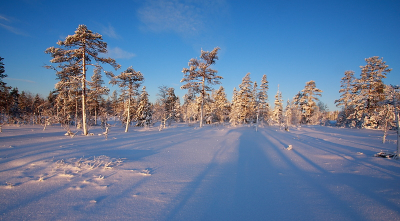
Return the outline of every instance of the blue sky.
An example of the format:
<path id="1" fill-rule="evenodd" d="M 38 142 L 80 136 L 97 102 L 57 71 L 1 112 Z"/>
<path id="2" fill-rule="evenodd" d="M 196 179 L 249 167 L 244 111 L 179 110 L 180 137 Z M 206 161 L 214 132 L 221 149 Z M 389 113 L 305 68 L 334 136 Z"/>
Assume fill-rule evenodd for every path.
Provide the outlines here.
<path id="1" fill-rule="evenodd" d="M 66 1 L 14 0 L 2 2 L 0 9 L 0 57 L 4 58 L 5 69 L 8 77 L 3 80 L 10 86 L 45 96 L 53 89 L 56 82 L 54 71 L 46 70 L 43 66 L 50 63 L 50 56 L 44 53 L 46 47 L 57 46 L 56 42 L 74 33 L 79 24 L 85 24 L 92 31 L 102 34 L 104 41 L 108 43 L 109 55 L 123 67 L 114 73 L 118 74 L 131 66 L 137 71 L 141 71 L 145 78 L 145 83 L 151 99 L 155 100 L 159 85 L 164 85 L 175 88 L 177 94 L 182 97 L 187 91 L 180 89 L 183 69 L 191 58 L 199 58 L 201 49 L 209 52 L 216 46 L 220 47 L 219 58 L 214 67 L 223 78 L 222 83 L 231 101 L 233 88 L 238 86 L 245 75 L 250 71 L 252 80 L 259 82 L 265 73 L 269 82 L 269 101 L 272 105 L 279 85 L 285 101 L 292 98 L 299 91 L 303 89 L 307 81 L 314 80 L 318 88 L 324 91 L 321 99 L 331 110 L 335 110 L 334 100 L 339 98 L 340 81 L 346 70 L 354 70 L 357 77 L 360 73 L 360 66 L 365 65 L 365 58 L 376 56 L 382 57 L 393 70 L 385 80 L 385 84 L 400 84 L 400 1 L 389 1 L 385 0 L 373 1 L 366 0 L 360 1 L 345 0 L 329 1 L 267 1 L 183 0 L 167 1 L 159 0 L 143 1 L 139 0 L 125 1 Z M 105 65 L 105 69 L 112 70 L 111 66 Z"/>

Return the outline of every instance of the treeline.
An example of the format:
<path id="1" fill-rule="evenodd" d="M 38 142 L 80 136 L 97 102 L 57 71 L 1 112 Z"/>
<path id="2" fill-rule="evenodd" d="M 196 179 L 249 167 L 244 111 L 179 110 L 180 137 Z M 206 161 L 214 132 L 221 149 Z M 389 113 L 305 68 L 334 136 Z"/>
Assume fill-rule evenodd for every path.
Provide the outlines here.
<path id="1" fill-rule="evenodd" d="M 339 125 L 348 127 L 367 128 L 380 129 L 387 130 L 396 127 L 399 108 L 398 103 L 400 97 L 399 86 L 387 85 L 382 81 L 391 70 L 384 60 L 375 55 L 374 57 L 366 58 L 365 60 L 367 64 L 364 66 L 360 66 L 361 72 L 358 78 L 354 76 L 355 72 L 350 70 L 344 73 L 345 76 L 341 79 L 340 99 L 335 101 L 338 107 L 342 107 L 342 110 L 339 115 L 337 120 Z"/>
<path id="2" fill-rule="evenodd" d="M 284 104 L 282 92 L 278 90 L 274 98 L 274 108 L 269 107 L 268 84 L 267 76 L 263 74 L 260 84 L 252 80 L 249 72 L 244 76 L 241 83 L 234 89 L 232 101 L 228 100 L 223 85 L 216 89 L 212 85 L 218 85 L 223 78 L 211 67 L 218 59 L 218 47 L 211 51 L 201 51 L 200 59 L 189 59 L 188 68 L 183 68 L 182 89 L 186 89 L 188 93 L 181 99 L 175 95 L 175 88 L 160 85 L 156 102 L 151 103 L 146 88 L 143 84 L 145 77 L 141 72 L 129 67 L 118 75 L 104 70 L 101 65 L 109 64 L 117 71 L 120 67 L 113 58 L 99 57 L 107 52 L 107 44 L 102 41 L 102 36 L 89 30 L 84 25 L 80 25 L 74 35 L 70 35 L 63 41 L 56 42 L 60 47 L 49 47 L 45 52 L 53 58 L 49 61 L 54 64 L 45 67 L 55 71 L 58 81 L 53 91 L 45 98 L 25 92 L 19 92 L 17 88 L 8 87 L 2 80 L 6 76 L 2 57 L 0 60 L 1 124 L 40 124 L 44 126 L 52 124 L 60 124 L 70 133 L 71 126 L 83 129 L 84 135 L 88 135 L 91 126 L 100 125 L 107 131 L 110 117 L 121 120 L 127 133 L 130 126 L 151 126 L 160 121 L 160 130 L 175 122 L 200 123 L 200 127 L 204 124 L 221 124 L 228 123 L 232 125 L 248 124 L 261 125 L 279 125 L 287 128 L 292 125 L 311 124 L 324 124 L 329 121 L 337 120 L 339 126 L 377 128 L 386 130 L 394 126 L 397 107 L 396 102 L 399 98 L 399 93 L 396 87 L 385 85 L 382 80 L 392 70 L 378 57 L 367 58 L 367 66 L 361 66 L 361 78 L 354 78 L 354 71 L 346 71 L 340 88 L 341 97 L 335 102 L 343 110 L 330 112 L 325 104 L 319 101 L 322 91 L 316 87 L 315 81 L 309 81 L 302 90 Z M 111 95 L 102 78 L 102 71 L 109 78 L 110 84 L 119 86 L 120 92 L 114 91 Z M 93 67 L 93 73 L 90 80 L 87 79 L 88 67 Z"/>

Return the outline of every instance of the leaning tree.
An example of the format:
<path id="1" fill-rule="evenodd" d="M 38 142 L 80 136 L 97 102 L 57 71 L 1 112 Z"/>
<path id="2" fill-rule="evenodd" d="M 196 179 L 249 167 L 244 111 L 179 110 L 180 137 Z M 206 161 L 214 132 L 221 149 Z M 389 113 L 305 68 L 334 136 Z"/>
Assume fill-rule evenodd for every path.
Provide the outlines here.
<path id="1" fill-rule="evenodd" d="M 68 73 L 78 67 L 81 72 L 79 79 L 82 85 L 82 111 L 83 131 L 84 135 L 88 135 L 88 131 L 86 119 L 86 82 L 86 73 L 88 65 L 100 67 L 99 63 L 106 63 L 111 65 L 116 70 L 120 68 L 120 66 L 113 58 L 104 58 L 99 56 L 100 53 L 107 54 L 107 43 L 103 42 L 102 35 L 93 32 L 84 25 L 79 25 L 74 35 L 68 35 L 64 41 L 58 41 L 59 48 L 53 47 L 46 49 L 45 53 L 50 54 L 52 58 L 49 62 L 54 63 L 58 63 L 58 66 L 53 69 L 56 69 Z M 46 66 L 50 69 L 54 67 Z"/>
<path id="2" fill-rule="evenodd" d="M 215 62 L 218 58 L 217 53 L 220 48 L 216 47 L 210 52 L 201 50 L 201 54 L 200 59 L 191 58 L 188 64 L 189 68 L 183 68 L 182 72 L 185 74 L 181 81 L 182 83 L 185 82 L 185 84 L 181 86 L 181 89 L 188 89 L 192 88 L 195 93 L 200 93 L 201 97 L 200 127 L 202 127 L 203 122 L 203 118 L 204 100 L 206 93 L 206 91 L 210 91 L 213 89 L 208 85 L 220 84 L 220 79 L 224 79 L 222 77 L 217 75 L 217 71 L 210 68 L 211 65 L 215 64 Z"/>

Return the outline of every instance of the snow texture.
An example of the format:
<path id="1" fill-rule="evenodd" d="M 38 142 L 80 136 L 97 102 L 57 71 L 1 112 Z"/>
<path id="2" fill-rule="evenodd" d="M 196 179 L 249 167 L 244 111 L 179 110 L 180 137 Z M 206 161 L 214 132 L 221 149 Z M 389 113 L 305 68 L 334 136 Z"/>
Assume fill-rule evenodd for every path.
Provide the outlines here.
<path id="1" fill-rule="evenodd" d="M 247 126 L 237 127 L 189 127 L 183 124 L 175 124 L 161 131 L 156 126 L 149 128 L 133 128 L 127 134 L 122 127 L 110 127 L 107 141 L 103 136 L 83 136 L 79 132 L 73 139 L 64 135 L 65 131 L 59 126 L 49 126 L 44 132 L 42 127 L 30 126 L 18 127 L 4 126 L 0 138 L 0 220 L 400 220 L 400 160 L 373 156 L 380 151 L 387 152 L 396 150 L 395 134 L 389 133 L 384 145 L 381 141 L 382 131 L 309 126 L 294 128 L 287 131 L 274 127 L 255 128 Z M 91 128 L 93 134 L 101 134 L 101 128 Z M 289 146 L 295 147 L 290 151 L 286 151 Z"/>

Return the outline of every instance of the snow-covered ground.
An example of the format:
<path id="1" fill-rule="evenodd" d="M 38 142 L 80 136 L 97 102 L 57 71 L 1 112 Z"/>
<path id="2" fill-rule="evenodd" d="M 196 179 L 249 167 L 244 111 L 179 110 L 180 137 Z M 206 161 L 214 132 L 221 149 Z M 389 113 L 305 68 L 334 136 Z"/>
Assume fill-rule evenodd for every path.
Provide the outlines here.
<path id="1" fill-rule="evenodd" d="M 7 220 L 400 220 L 400 160 L 372 157 L 379 151 L 395 151 L 396 144 L 393 132 L 387 137 L 388 143 L 382 144 L 382 131 L 349 129 L 315 126 L 293 128 L 288 132 L 275 127 L 259 128 L 257 133 L 253 127 L 189 127 L 183 124 L 177 124 L 159 132 L 157 127 L 147 129 L 133 128 L 126 134 L 123 127 L 111 127 L 107 141 L 99 128 L 92 129 L 93 136 L 66 137 L 64 129 L 52 125 L 44 131 L 42 127 L 32 126 L 15 127 L 5 126 L 0 136 L 0 220 Z M 293 150 L 287 150 L 290 144 Z"/>

